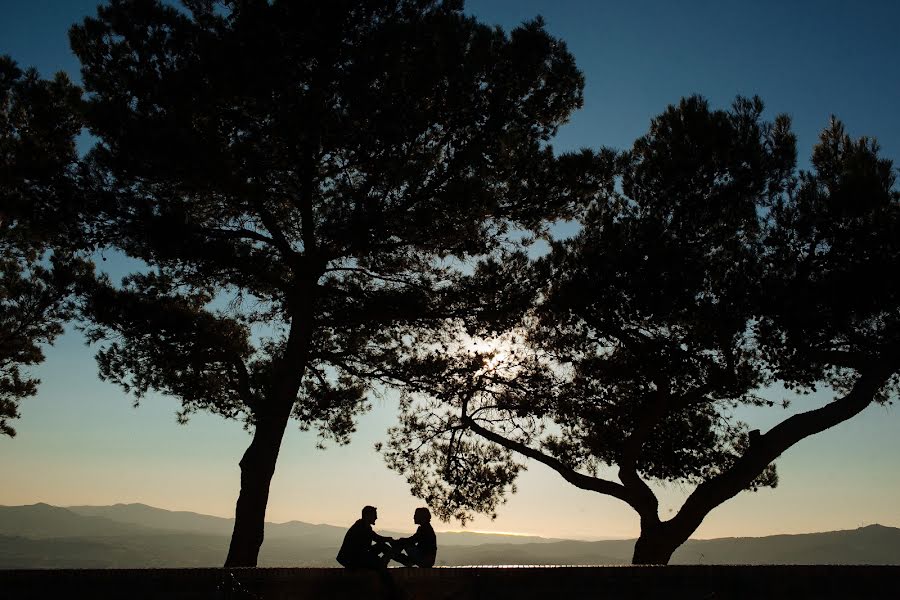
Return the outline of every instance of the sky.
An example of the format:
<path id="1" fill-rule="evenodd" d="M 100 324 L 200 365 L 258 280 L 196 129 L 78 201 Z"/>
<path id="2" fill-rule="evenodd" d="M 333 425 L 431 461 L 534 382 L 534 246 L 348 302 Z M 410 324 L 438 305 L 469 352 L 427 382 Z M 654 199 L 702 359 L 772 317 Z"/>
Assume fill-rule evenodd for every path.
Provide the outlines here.
<path id="1" fill-rule="evenodd" d="M 734 2 L 730 1 L 483 0 L 467 2 L 465 10 L 485 22 L 508 28 L 541 14 L 550 33 L 566 41 L 586 79 L 585 104 L 552 142 L 558 151 L 604 146 L 625 148 L 646 131 L 651 118 L 685 95 L 702 94 L 716 107 L 725 107 L 738 95 L 758 95 L 766 102 L 768 118 L 782 112 L 792 116 L 801 166 L 805 166 L 818 134 L 833 113 L 844 121 L 851 136 L 876 136 L 886 156 L 900 162 L 900 59 L 900 36 L 896 35 L 900 3 L 890 0 L 860 2 L 820 0 Z M 228 517 L 233 515 L 239 484 L 238 462 L 250 439 L 240 424 L 201 414 L 182 427 L 175 422 L 176 400 L 153 395 L 137 406 L 115 386 L 99 381 L 92 353 L 79 332 L 70 327 L 33 372 L 42 382 L 38 396 L 21 402 L 16 438 L 0 437 L 0 506 L 44 502 L 60 506 L 130 502 Z M 871 406 L 856 418 L 793 447 L 778 460 L 780 483 L 776 489 L 742 493 L 709 515 L 693 537 L 755 536 L 855 528 L 872 522 L 900 527 L 900 472 L 895 461 L 900 452 L 900 415 L 895 407 Z M 379 507 L 378 528 L 412 531 L 412 512 L 422 502 L 411 496 L 403 478 L 387 469 L 373 447 L 393 421 L 396 398 L 387 395 L 361 421 L 350 446 L 317 450 L 315 435 L 288 426 L 271 489 L 267 520 L 350 525 L 366 503 Z M 478 517 L 467 529 L 583 539 L 637 536 L 637 515 L 619 501 L 571 487 L 550 470 L 534 463 L 519 481 L 518 490 L 493 520 Z M 10 54 L 21 66 L 34 66 L 45 76 L 62 69 L 78 80 L 78 62 L 68 49 L 68 26 L 95 11 L 95 0 L 0 0 L 0 54 Z M 663 519 L 678 507 L 688 489 L 659 487 Z M 747 412 L 746 420 L 765 431 L 787 414 L 770 409 Z M 794 401 L 792 410 L 806 410 L 830 400 L 822 393 Z M 457 523 L 437 524 L 437 529 L 460 529 Z"/>

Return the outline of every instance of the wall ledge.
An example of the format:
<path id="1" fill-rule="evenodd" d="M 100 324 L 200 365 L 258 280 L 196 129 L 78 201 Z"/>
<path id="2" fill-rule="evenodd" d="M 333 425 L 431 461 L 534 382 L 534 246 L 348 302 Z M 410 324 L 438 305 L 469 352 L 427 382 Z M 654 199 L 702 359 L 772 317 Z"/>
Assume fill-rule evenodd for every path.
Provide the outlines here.
<path id="1" fill-rule="evenodd" d="M 573 599 L 578 598 L 629 600 L 661 598 L 668 600 L 764 599 L 771 600 L 809 598 L 819 600 L 843 600 L 893 597 L 900 577 L 900 565 L 877 566 L 817 565 L 677 565 L 669 566 L 533 566 L 406 568 L 389 569 L 385 575 L 370 571 L 353 571 L 335 568 L 176 569 L 56 569 L 0 570 L 0 598 L 12 600 L 47 600 L 55 598 L 71 598 L 153 600 L 335 600 L 347 598 L 402 598 L 406 600 L 532 599 L 543 598 Z"/>

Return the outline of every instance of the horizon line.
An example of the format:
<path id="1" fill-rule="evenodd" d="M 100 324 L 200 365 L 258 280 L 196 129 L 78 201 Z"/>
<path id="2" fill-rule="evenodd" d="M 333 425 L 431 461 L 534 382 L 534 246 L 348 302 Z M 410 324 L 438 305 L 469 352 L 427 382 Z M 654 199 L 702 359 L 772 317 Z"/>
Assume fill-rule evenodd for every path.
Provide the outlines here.
<path id="1" fill-rule="evenodd" d="M 492 535 L 510 537 L 529 537 L 548 540 L 589 542 L 602 541 L 625 541 L 636 540 L 638 536 L 619 536 L 563 537 L 524 532 L 494 531 L 479 529 L 466 529 L 434 529 L 438 533 L 472 533 L 480 535 Z M 164 508 L 147 504 L 142 502 L 116 502 L 112 504 L 85 504 L 57 505 L 41 501 L 30 504 L 9 505 L 0 503 L 0 508 L 22 508 L 42 505 L 55 508 L 68 509 L 80 507 L 93 508 L 104 508 L 118 506 L 139 506 L 171 513 L 186 513 L 206 517 L 228 520 L 234 520 L 233 516 L 229 517 L 186 510 Z M 860 530 L 871 526 L 900 529 L 900 525 L 886 525 L 874 522 L 870 523 L 864 522 L 855 527 L 850 527 L 816 531 L 791 532 L 773 533 L 761 535 L 728 535 L 712 537 L 691 537 L 688 541 L 693 540 L 702 541 L 722 539 L 754 539 L 787 535 L 807 535 Z M 307 525 L 346 528 L 346 525 L 338 525 L 331 523 L 315 523 L 298 519 L 292 519 L 287 521 L 264 521 L 269 524 L 280 525 L 292 523 L 302 523 Z M 394 528 L 388 527 L 383 530 L 394 530 Z"/>

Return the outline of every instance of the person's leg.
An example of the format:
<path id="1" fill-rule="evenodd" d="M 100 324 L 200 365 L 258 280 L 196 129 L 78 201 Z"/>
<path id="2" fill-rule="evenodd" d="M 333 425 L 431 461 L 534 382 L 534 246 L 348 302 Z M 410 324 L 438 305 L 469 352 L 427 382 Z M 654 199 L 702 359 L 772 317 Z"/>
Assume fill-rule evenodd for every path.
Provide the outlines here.
<path id="1" fill-rule="evenodd" d="M 414 544 L 403 540 L 395 540 L 391 542 L 392 553 L 391 551 L 391 558 L 396 561 L 408 567 L 414 564 L 408 553 L 415 548 Z"/>
<path id="2" fill-rule="evenodd" d="M 433 566 L 434 561 L 432 557 L 423 553 L 420 549 L 413 545 L 407 545 L 402 551 L 398 550 L 391 556 L 394 560 L 408 567 L 415 566 L 428 568 Z"/>
<path id="3" fill-rule="evenodd" d="M 364 555 L 360 556 L 358 560 L 354 561 L 353 567 L 357 569 L 383 569 L 387 563 L 379 555 L 372 552 L 366 552 Z"/>
<path id="4" fill-rule="evenodd" d="M 372 548 L 372 553 L 376 556 L 383 566 L 387 566 L 391 559 L 394 553 L 392 546 L 384 542 L 377 542 Z"/>
<path id="5" fill-rule="evenodd" d="M 423 554 L 419 548 L 415 546 L 410 546 L 406 549 L 406 553 L 409 559 L 411 565 L 420 566 L 424 566 L 423 561 L 424 557 Z"/>

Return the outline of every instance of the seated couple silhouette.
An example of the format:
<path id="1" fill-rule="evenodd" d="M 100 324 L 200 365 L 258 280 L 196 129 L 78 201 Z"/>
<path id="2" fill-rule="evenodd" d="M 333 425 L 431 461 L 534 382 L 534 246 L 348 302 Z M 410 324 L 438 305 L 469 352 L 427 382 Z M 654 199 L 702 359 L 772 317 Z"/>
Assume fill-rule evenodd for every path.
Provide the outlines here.
<path id="1" fill-rule="evenodd" d="M 366 505 L 362 510 L 361 518 L 352 525 L 346 534 L 336 560 L 345 568 L 386 568 L 390 561 L 394 560 L 406 566 L 431 567 L 435 564 L 437 547 L 435 533 L 430 523 L 431 515 L 428 509 L 423 507 L 415 510 L 413 520 L 418 527 L 416 533 L 409 537 L 397 539 L 379 535 L 372 528 L 377 518 L 377 508 Z"/>

